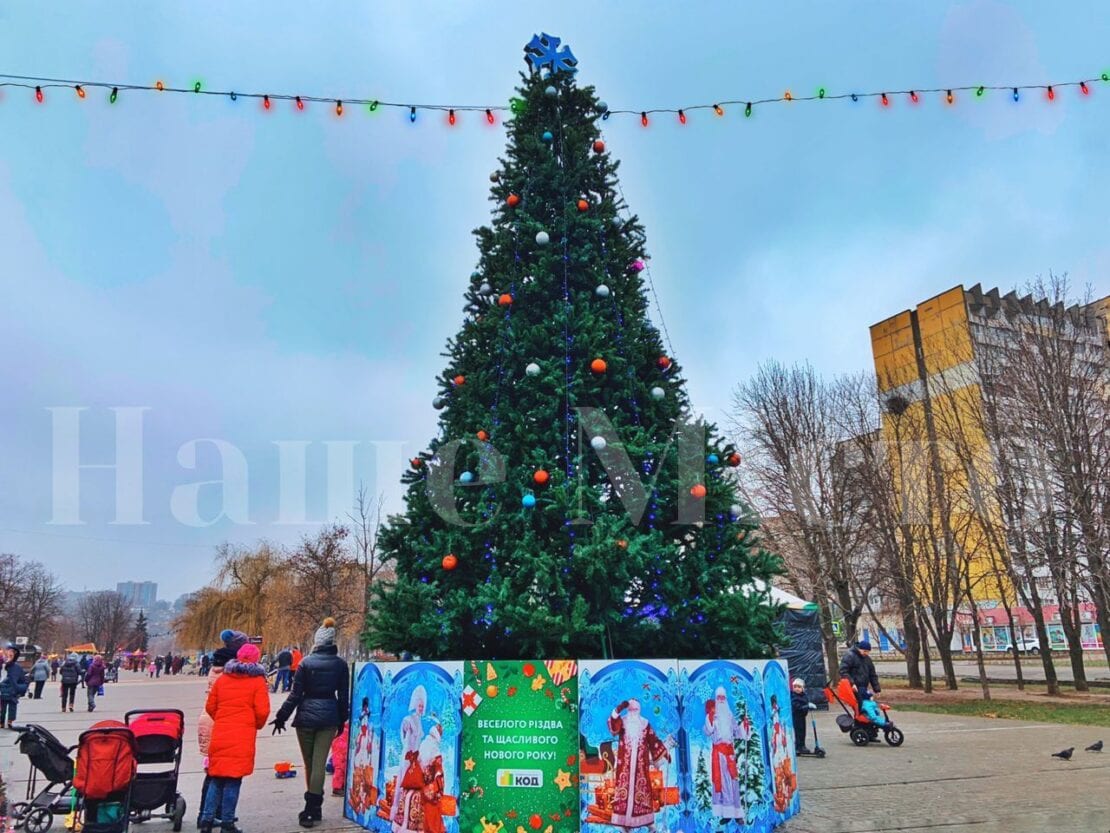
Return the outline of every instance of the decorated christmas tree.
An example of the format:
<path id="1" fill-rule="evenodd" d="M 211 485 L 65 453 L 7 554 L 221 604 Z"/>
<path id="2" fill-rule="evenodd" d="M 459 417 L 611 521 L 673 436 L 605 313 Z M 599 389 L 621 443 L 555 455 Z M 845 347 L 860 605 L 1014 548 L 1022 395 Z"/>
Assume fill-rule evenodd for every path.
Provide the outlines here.
<path id="1" fill-rule="evenodd" d="M 491 178 L 492 224 L 476 231 L 480 258 L 465 293 L 465 316 L 460 332 L 449 341 L 434 407 L 440 410 L 438 435 L 405 473 L 407 511 L 386 523 L 380 538 L 384 554 L 392 559 L 396 576 L 375 586 L 366 637 L 370 646 L 427 658 L 519 658 L 645 656 L 766 656 L 779 638 L 766 589 L 780 562 L 760 549 L 733 477 L 741 457 L 714 429 L 693 418 L 679 365 L 647 315 L 644 231 L 620 198 L 616 162 L 606 149 L 600 130 L 606 110 L 591 88 L 576 85 L 574 58 L 556 37 L 536 36 L 525 50 L 529 67 L 512 105 L 507 152 Z"/>
<path id="2" fill-rule="evenodd" d="M 734 741 L 734 747 L 741 769 L 741 779 L 744 791 L 744 805 L 749 809 L 749 818 L 753 808 L 763 802 L 766 785 L 765 780 L 766 769 L 763 754 L 761 735 L 759 731 L 754 730 L 748 739 L 738 738 Z M 749 711 L 745 702 L 741 699 L 738 703 L 741 722 L 749 718 Z"/>
<path id="3" fill-rule="evenodd" d="M 706 812 L 710 811 L 712 807 L 712 788 L 706 763 L 706 756 L 702 753 L 698 758 L 695 776 L 695 785 L 694 789 L 696 802 L 699 809 Z"/>

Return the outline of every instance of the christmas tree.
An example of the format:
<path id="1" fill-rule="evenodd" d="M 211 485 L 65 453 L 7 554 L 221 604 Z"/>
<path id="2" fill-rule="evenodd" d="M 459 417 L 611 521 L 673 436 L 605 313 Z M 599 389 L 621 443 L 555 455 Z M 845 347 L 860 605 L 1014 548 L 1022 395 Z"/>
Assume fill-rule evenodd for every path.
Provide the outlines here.
<path id="1" fill-rule="evenodd" d="M 381 534 L 382 551 L 394 561 L 395 577 L 375 585 L 366 641 L 372 647 L 433 658 L 522 658 L 644 656 L 766 656 L 779 637 L 766 589 L 780 562 L 759 548 L 733 476 L 741 457 L 712 427 L 693 421 L 679 363 L 668 352 L 646 312 L 644 230 L 620 198 L 616 162 L 606 150 L 599 131 L 606 110 L 591 88 L 576 86 L 573 55 L 553 37 L 533 37 L 508 129 L 508 150 L 492 180 L 493 223 L 476 231 L 480 263 L 469 279 L 462 329 L 449 343 L 434 405 L 440 412 L 438 435 L 405 473 L 407 512 L 388 521 Z"/>
<path id="2" fill-rule="evenodd" d="M 698 758 L 695 776 L 695 799 L 699 808 L 703 811 L 709 812 L 712 807 L 712 789 L 707 768 L 705 755 L 701 754 Z"/>
<path id="3" fill-rule="evenodd" d="M 765 766 L 760 732 L 754 728 L 748 739 L 738 738 L 734 740 L 734 747 L 741 769 L 740 773 L 744 795 L 744 806 L 748 809 L 750 818 L 753 809 L 764 801 L 765 779 Z M 746 704 L 742 698 L 738 703 L 741 723 L 749 718 L 749 712 Z"/>

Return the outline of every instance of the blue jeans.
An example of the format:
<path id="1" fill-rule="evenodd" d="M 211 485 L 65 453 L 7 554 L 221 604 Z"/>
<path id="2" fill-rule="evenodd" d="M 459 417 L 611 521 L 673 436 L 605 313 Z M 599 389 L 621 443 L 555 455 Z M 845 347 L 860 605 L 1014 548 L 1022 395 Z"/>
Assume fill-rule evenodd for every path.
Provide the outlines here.
<path id="1" fill-rule="evenodd" d="M 292 676 L 292 672 L 290 668 L 279 668 L 276 673 L 272 690 L 276 693 L 279 689 L 284 692 L 288 692 L 291 688 Z"/>
<path id="2" fill-rule="evenodd" d="M 9 725 L 16 720 L 18 697 L 14 699 L 9 699 L 5 698 L 0 701 L 0 724 L 5 724 Z"/>
<path id="3" fill-rule="evenodd" d="M 242 782 L 242 778 L 232 778 L 214 777 L 210 779 L 204 801 L 204 805 L 201 813 L 201 821 L 210 823 L 218 817 L 222 825 L 229 826 L 236 821 L 236 809 Z"/>

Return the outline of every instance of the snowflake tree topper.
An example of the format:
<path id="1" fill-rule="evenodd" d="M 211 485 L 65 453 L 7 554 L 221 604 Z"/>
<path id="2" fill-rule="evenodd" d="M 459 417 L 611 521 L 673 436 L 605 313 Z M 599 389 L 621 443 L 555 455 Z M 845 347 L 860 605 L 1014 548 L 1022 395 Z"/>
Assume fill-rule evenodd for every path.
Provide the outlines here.
<path id="1" fill-rule="evenodd" d="M 574 73 L 578 63 L 568 46 L 561 46 L 561 38 L 543 33 L 534 36 L 525 47 L 525 59 L 533 71 L 539 71 L 546 68 L 552 73 L 563 71 Z"/>

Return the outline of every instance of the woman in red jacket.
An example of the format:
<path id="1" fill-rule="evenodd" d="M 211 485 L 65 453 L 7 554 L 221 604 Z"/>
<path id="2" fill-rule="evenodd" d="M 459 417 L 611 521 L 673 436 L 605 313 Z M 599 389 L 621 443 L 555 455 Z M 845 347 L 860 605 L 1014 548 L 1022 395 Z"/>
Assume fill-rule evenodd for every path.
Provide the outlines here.
<path id="1" fill-rule="evenodd" d="M 236 660 L 228 662 L 223 672 L 212 686 L 207 698 L 206 712 L 214 719 L 208 749 L 208 773 L 210 780 L 201 815 L 200 830 L 204 833 L 212 833 L 214 817 L 221 820 L 220 829 L 226 833 L 241 833 L 236 826 L 236 809 L 243 777 L 252 774 L 254 767 L 256 734 L 265 724 L 270 711 L 269 692 L 264 668 L 259 664 L 260 654 L 259 647 L 246 643 L 237 651 Z"/>

